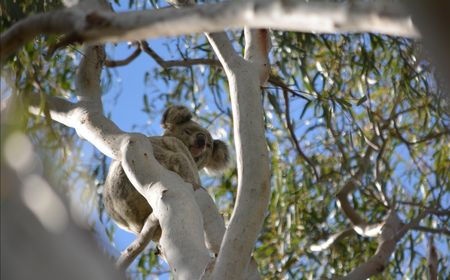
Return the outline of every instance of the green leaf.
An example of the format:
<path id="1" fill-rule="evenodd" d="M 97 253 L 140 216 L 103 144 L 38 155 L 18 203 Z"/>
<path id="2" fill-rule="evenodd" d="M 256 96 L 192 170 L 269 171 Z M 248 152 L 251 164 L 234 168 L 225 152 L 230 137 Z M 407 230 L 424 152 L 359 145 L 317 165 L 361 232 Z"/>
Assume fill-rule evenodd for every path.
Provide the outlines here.
<path id="1" fill-rule="evenodd" d="M 369 98 L 367 97 L 369 96 L 365 95 L 360 99 L 358 100 L 357 105 L 358 106 L 359 106 L 363 103 Z"/>
<path id="2" fill-rule="evenodd" d="M 309 106 L 311 105 L 312 101 L 307 101 L 304 106 L 300 115 L 300 119 L 302 119 L 306 112 Z"/>

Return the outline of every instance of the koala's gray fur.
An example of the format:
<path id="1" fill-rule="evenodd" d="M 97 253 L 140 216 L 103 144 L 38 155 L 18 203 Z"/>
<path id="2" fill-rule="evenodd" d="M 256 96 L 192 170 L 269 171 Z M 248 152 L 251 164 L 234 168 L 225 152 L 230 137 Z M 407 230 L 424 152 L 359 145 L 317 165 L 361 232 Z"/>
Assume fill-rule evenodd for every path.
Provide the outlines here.
<path id="1" fill-rule="evenodd" d="M 161 123 L 165 130 L 163 136 L 149 137 L 153 147 L 154 155 L 158 162 L 171 171 L 175 172 L 187 182 L 193 185 L 194 190 L 201 186 L 198 171 L 204 167 L 209 171 L 216 172 L 222 170 L 228 165 L 229 155 L 226 144 L 219 140 L 213 140 L 208 131 L 192 120 L 192 115 L 188 108 L 181 106 L 172 106 L 165 111 Z M 106 180 L 103 194 L 105 208 L 112 219 L 121 227 L 127 230 L 138 234 L 141 230 L 147 217 L 151 214 L 152 210 L 145 198 L 136 190 L 128 179 L 119 161 L 113 161 L 111 165 Z"/>

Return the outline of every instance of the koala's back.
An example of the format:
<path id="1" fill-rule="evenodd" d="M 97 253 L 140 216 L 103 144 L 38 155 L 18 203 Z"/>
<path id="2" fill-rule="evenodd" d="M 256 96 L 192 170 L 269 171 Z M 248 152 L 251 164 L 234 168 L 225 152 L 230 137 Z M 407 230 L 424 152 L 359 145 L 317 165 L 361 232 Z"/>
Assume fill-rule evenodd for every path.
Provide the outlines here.
<path id="1" fill-rule="evenodd" d="M 152 209 L 146 200 L 134 187 L 128 179 L 119 161 L 112 161 L 105 183 L 103 194 L 105 208 L 112 219 L 123 229 L 136 233 L 140 232 L 147 217 L 152 213 Z M 198 172 L 193 159 L 188 149 L 179 139 L 172 137 L 166 137 L 148 137 L 152 144 L 154 155 L 158 162 L 166 168 L 177 173 L 187 182 L 197 185 L 199 184 Z"/>
<path id="2" fill-rule="evenodd" d="M 110 217 L 123 229 L 136 233 L 140 232 L 147 217 L 151 214 L 152 210 L 146 200 L 134 187 L 128 179 L 121 165 L 120 161 L 114 161 L 111 164 L 105 184 L 103 193 L 104 205 Z"/>

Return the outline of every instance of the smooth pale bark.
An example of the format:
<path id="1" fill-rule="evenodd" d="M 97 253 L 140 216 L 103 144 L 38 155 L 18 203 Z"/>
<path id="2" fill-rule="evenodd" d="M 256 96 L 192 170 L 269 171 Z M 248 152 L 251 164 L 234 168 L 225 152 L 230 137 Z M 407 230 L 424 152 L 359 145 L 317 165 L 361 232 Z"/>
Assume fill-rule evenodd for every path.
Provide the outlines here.
<path id="1" fill-rule="evenodd" d="M 125 270 L 142 251 L 144 250 L 160 227 L 159 223 L 156 218 L 152 213 L 147 219 L 144 224 L 141 231 L 135 240 L 123 251 L 119 257 L 116 262 L 117 267 Z"/>
<path id="2" fill-rule="evenodd" d="M 183 9 L 168 8 L 159 10 L 126 12 L 118 14 L 109 11 L 88 9 L 81 5 L 76 6 L 59 11 L 31 16 L 19 22 L 0 36 L 0 54 L 3 60 L 13 53 L 21 46 L 40 34 L 68 34 L 65 44 L 72 42 L 89 42 L 93 43 L 127 41 L 135 41 L 153 37 L 182 35 L 191 33 L 220 31 L 226 28 L 241 28 L 245 26 L 253 28 L 269 28 L 288 31 L 315 32 L 322 33 L 355 32 L 372 32 L 400 36 L 418 37 L 419 33 L 413 25 L 408 14 L 398 4 L 391 2 L 351 4 L 345 3 L 315 2 L 309 3 L 293 0 L 282 1 L 262 0 L 234 1 L 181 8 Z"/>
<path id="3" fill-rule="evenodd" d="M 269 162 L 264 130 L 261 86 L 265 81 L 261 79 L 266 77 L 268 68 L 267 53 L 269 46 L 266 30 L 255 32 L 246 31 L 246 60 L 237 55 L 225 34 L 209 34 L 208 39 L 224 68 L 228 79 L 232 106 L 238 176 L 238 193 L 233 213 L 222 243 L 221 249 L 212 274 L 212 279 L 241 279 L 250 260 L 251 253 L 262 225 L 270 194 L 270 177 Z"/>

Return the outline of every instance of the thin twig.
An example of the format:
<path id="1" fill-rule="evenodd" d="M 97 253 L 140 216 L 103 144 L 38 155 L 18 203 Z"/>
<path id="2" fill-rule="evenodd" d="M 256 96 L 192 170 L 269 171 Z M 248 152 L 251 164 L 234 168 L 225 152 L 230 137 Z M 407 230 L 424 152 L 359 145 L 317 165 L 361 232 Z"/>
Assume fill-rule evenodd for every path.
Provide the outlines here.
<path id="1" fill-rule="evenodd" d="M 131 55 L 124 59 L 120 60 L 106 60 L 105 62 L 105 66 L 108 67 L 116 67 L 128 65 L 130 63 L 139 56 L 141 52 L 141 48 L 138 46 Z"/>
<path id="2" fill-rule="evenodd" d="M 352 226 L 332 235 L 327 239 L 326 240 L 316 244 L 314 244 L 309 247 L 311 251 L 316 252 L 324 251 L 325 250 L 329 248 L 338 241 L 348 236 L 355 231 L 353 230 Z"/>
<path id="3" fill-rule="evenodd" d="M 291 138 L 292 141 L 300 157 L 304 159 L 308 165 L 312 168 L 313 171 L 317 181 L 319 181 L 319 175 L 314 164 L 306 155 L 303 151 L 300 146 L 293 127 L 290 115 L 289 97 L 288 94 L 287 90 L 283 89 L 283 93 L 285 104 L 286 124 L 290 134 Z"/>
<path id="4" fill-rule="evenodd" d="M 195 65 L 204 65 L 217 66 L 221 66 L 220 62 L 218 60 L 212 59 L 200 59 L 178 60 L 165 60 L 160 56 L 152 49 L 150 47 L 146 41 L 141 41 L 140 43 L 143 51 L 146 53 L 156 61 L 162 68 L 181 67 L 189 67 Z"/>
<path id="5" fill-rule="evenodd" d="M 418 226 L 414 226 L 410 228 L 413 230 L 417 230 L 418 231 L 431 233 L 436 234 L 443 234 L 449 236 L 450 236 L 450 230 L 446 228 L 434 228 L 417 225 Z"/>
<path id="6" fill-rule="evenodd" d="M 432 280 L 437 280 L 438 278 L 438 264 L 439 260 L 438 257 L 437 250 L 434 243 L 434 238 L 432 234 L 429 238 L 429 242 L 428 247 L 429 245 L 428 259 L 429 279 Z"/>

